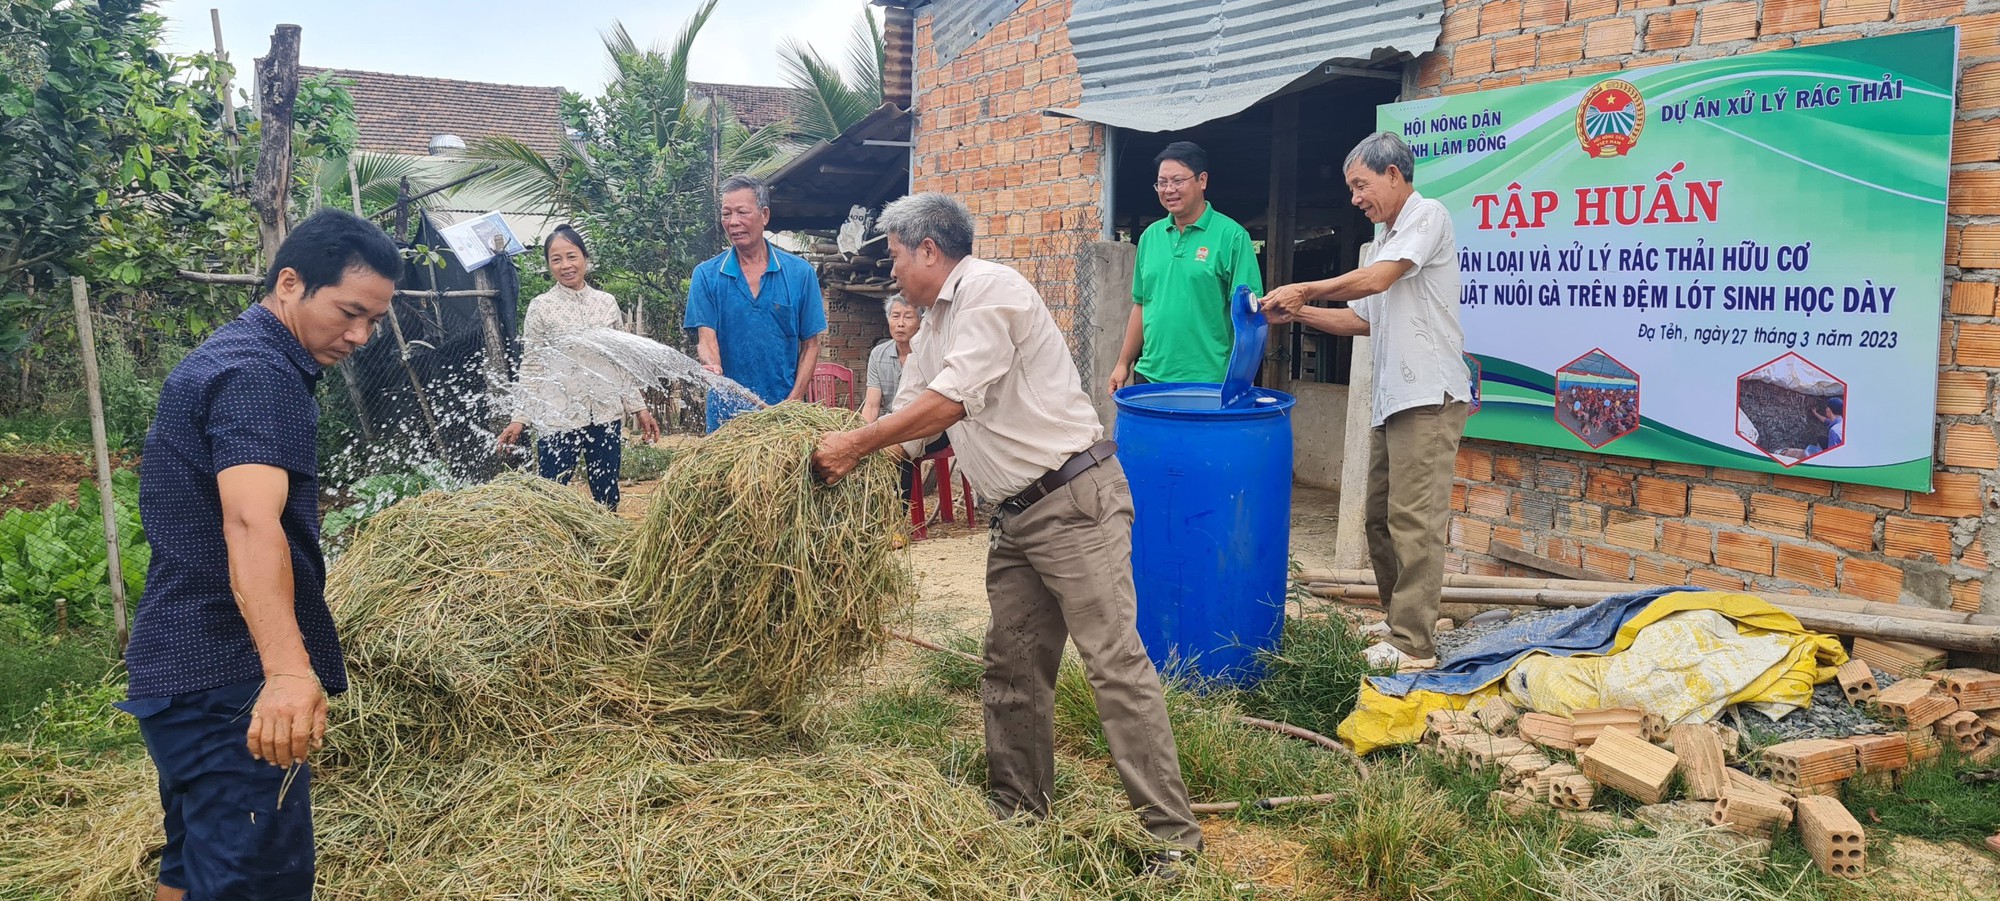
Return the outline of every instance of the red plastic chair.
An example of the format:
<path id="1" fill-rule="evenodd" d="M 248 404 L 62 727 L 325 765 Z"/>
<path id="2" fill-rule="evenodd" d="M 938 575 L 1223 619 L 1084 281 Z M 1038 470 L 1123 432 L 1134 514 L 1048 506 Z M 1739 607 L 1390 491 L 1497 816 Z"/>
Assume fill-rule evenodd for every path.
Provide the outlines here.
<path id="1" fill-rule="evenodd" d="M 923 540 L 928 537 L 923 470 L 923 463 L 930 462 L 937 473 L 938 496 L 942 522 L 955 523 L 951 465 L 953 450 L 948 446 L 942 449 L 914 460 L 911 471 L 911 511 L 913 540 Z M 974 496 L 968 480 L 960 473 L 959 482 L 965 521 L 969 524 L 974 523 Z"/>
<path id="2" fill-rule="evenodd" d="M 854 409 L 853 370 L 835 363 L 817 363 L 810 385 L 808 397 L 809 402 L 818 403 L 832 407 Z"/>

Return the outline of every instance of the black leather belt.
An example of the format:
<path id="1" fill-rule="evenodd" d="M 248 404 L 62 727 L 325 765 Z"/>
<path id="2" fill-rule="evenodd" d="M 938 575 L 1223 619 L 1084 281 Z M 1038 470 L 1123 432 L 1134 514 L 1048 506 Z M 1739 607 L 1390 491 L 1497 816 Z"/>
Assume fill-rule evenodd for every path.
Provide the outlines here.
<path id="1" fill-rule="evenodd" d="M 1073 456 L 1060 467 L 1040 477 L 1020 493 L 1000 503 L 1000 508 L 1008 513 L 1017 514 L 1024 512 L 1032 505 L 1070 482 L 1088 470 L 1113 457 L 1117 449 L 1116 442 L 1106 439 Z"/>

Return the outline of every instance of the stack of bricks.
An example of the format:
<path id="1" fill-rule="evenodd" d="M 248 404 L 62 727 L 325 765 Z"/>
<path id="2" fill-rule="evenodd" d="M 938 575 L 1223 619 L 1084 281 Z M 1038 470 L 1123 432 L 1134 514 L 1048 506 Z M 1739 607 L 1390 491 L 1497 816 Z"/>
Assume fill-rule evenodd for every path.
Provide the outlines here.
<path id="1" fill-rule="evenodd" d="M 976 217 L 975 255 L 1015 266 L 1040 290 L 1061 327 L 1074 340 L 1083 249 L 1100 237 L 1104 127 L 1071 119 L 1042 115 L 1045 109 L 1072 106 L 1082 99 L 1082 82 L 1067 34 L 1072 0 L 1028 0 L 950 59 L 939 59 L 933 33 L 935 14 L 920 14 L 916 22 L 916 124 L 912 174 L 914 191 L 945 191 L 963 200 Z"/>
<path id="2" fill-rule="evenodd" d="M 2000 580 L 1989 579 L 1990 554 L 2000 553 L 2000 523 L 1989 523 L 2000 453 L 1995 427 L 1995 377 L 2000 374 L 2000 313 L 1995 283 L 2000 271 L 2000 131 L 2000 12 L 1967 13 L 1965 0 L 1586 0 L 1447 0 L 1439 48 L 1419 58 L 1418 91 L 1451 94 L 1578 76 L 1607 75 L 1653 64 L 1787 48 L 1950 25 L 1961 27 L 1959 111 L 1953 130 L 1943 305 L 1934 491 L 1929 494 L 1703 466 L 1593 455 L 1472 440 L 1462 445 L 1453 495 L 1453 571 L 1498 575 L 1528 575 L 1487 553 L 1493 543 L 1505 544 L 1605 578 L 1773 593 L 1837 593 L 1884 602 L 1912 602 L 1970 612 L 2000 613 Z"/>
<path id="3" fill-rule="evenodd" d="M 828 328 L 822 337 L 820 361 L 845 366 L 854 372 L 853 409 L 859 409 L 865 397 L 867 365 L 870 353 L 875 345 L 888 338 L 887 324 L 880 301 L 856 299 L 842 292 L 827 290 L 825 303 Z"/>

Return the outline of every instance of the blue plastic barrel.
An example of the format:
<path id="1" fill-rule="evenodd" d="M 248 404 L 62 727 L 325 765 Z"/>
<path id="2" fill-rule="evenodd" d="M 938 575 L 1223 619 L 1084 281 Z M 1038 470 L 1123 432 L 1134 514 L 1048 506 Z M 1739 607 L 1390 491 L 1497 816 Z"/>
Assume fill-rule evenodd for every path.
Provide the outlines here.
<path id="1" fill-rule="evenodd" d="M 1293 448 L 1290 412 L 1295 400 L 1288 394 L 1257 387 L 1247 402 L 1225 409 L 1216 384 L 1158 383 L 1126 387 L 1116 392 L 1118 456 L 1130 482 L 1134 502 L 1133 565 L 1137 592 L 1138 630 L 1153 662 L 1163 673 L 1191 675 L 1238 685 L 1249 685 L 1261 676 L 1257 651 L 1276 649 L 1281 634 L 1287 585 Z"/>

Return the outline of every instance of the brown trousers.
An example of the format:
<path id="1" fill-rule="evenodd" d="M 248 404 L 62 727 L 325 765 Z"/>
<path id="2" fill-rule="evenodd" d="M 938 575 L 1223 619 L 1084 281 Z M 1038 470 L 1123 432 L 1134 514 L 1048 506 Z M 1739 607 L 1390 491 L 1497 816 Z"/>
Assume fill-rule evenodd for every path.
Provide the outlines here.
<path id="1" fill-rule="evenodd" d="M 1372 430 L 1364 532 L 1391 633 L 1388 640 L 1407 655 L 1417 658 L 1435 658 L 1434 629 L 1440 606 L 1455 459 L 1468 414 L 1468 404 L 1456 401 L 1398 411 Z"/>
<path id="2" fill-rule="evenodd" d="M 1132 500 L 1122 468 L 1114 458 L 1087 471 L 1020 514 L 1002 515 L 993 525 L 986 577 L 992 620 L 986 638 L 982 694 L 992 803 L 998 815 L 1046 815 L 1054 789 L 1054 690 L 1066 637 L 1075 640 L 1091 686 L 1116 770 L 1147 831 L 1158 839 L 1192 848 L 1200 845 L 1200 830 L 1191 812 L 1159 679 L 1136 631 L 1136 596 L 1131 569 Z"/>

